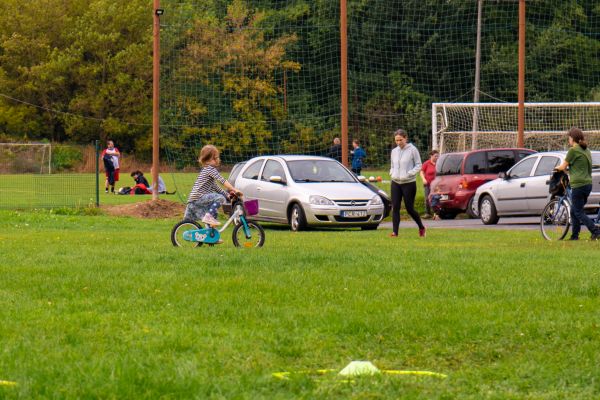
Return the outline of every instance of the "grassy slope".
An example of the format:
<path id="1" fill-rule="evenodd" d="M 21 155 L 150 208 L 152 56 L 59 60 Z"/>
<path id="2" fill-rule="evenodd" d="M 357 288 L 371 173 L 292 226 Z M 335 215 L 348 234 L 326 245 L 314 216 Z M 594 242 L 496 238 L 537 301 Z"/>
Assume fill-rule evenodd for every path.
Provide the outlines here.
<path id="1" fill-rule="evenodd" d="M 571 398 L 597 398 L 600 378 L 598 344 L 600 335 L 598 267 L 591 265 L 599 252 L 596 243 L 546 243 L 537 232 L 469 231 L 432 230 L 424 241 L 407 229 L 398 239 L 388 239 L 387 232 L 317 231 L 294 234 L 282 229 L 268 229 L 264 249 L 237 250 L 228 241 L 220 247 L 185 250 L 172 248 L 168 236 L 173 221 L 142 221 L 133 219 L 55 215 L 47 212 L 0 212 L 0 380 L 18 381 L 18 387 L 0 386 L 0 398 L 324 398 Z M 385 377 L 344 383 L 330 376 L 318 379 L 306 376 L 286 382 L 273 379 L 271 372 L 323 368 L 342 369 L 350 360 L 370 360 L 383 369 L 423 369 L 446 373 L 450 378 Z"/>

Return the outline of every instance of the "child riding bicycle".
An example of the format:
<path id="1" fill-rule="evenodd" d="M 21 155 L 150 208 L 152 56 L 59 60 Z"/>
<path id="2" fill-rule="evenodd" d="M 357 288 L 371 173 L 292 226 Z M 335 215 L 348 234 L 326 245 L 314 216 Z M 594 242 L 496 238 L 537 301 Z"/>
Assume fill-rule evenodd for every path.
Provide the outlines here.
<path id="1" fill-rule="evenodd" d="M 190 193 L 185 212 L 184 219 L 196 221 L 200 220 L 204 223 L 213 227 L 221 224 L 217 219 L 217 209 L 232 195 L 239 197 L 243 194 L 220 175 L 217 168 L 220 164 L 219 150 L 213 145 L 206 145 L 201 149 L 198 160 L 202 168 Z M 229 193 L 222 189 L 216 182 L 218 182 L 227 189 Z"/>

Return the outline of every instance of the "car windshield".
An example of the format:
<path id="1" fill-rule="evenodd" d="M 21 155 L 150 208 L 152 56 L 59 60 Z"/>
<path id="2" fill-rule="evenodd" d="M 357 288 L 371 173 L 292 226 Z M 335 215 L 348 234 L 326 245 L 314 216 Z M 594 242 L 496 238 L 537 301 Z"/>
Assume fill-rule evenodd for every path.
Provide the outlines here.
<path id="1" fill-rule="evenodd" d="M 292 179 L 297 182 L 356 182 L 355 176 L 337 162 L 333 160 L 296 160 L 287 162 Z"/>

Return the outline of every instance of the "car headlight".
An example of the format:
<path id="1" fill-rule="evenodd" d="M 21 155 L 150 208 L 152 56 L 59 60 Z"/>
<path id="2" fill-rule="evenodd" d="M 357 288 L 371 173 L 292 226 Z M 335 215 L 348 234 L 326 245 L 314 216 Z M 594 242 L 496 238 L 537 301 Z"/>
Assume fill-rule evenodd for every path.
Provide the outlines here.
<path id="1" fill-rule="evenodd" d="M 311 195 L 309 198 L 309 203 L 315 205 L 334 205 L 333 201 L 330 200 L 325 197 L 316 195 Z"/>
<path id="2" fill-rule="evenodd" d="M 373 205 L 382 205 L 383 203 L 381 197 L 379 195 L 375 195 L 370 201 L 370 204 Z"/>

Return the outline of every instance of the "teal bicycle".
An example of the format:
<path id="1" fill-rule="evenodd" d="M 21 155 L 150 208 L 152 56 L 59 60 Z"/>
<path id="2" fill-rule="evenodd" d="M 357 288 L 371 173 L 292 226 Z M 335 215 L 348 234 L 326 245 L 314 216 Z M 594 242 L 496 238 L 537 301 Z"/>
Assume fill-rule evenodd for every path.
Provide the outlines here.
<path id="1" fill-rule="evenodd" d="M 198 222 L 189 220 L 184 220 L 177 223 L 173 228 L 171 232 L 171 240 L 173 245 L 177 247 L 198 247 L 204 245 L 212 246 L 223 243 L 221 239 L 221 234 L 233 223 L 232 242 L 237 247 L 246 248 L 263 247 L 265 240 L 265 233 L 263 228 L 255 221 L 248 220 L 247 217 L 258 213 L 258 200 L 242 201 L 237 196 L 232 196 L 231 203 L 231 216 L 223 226 L 219 229 L 209 226 L 202 227 Z"/>

